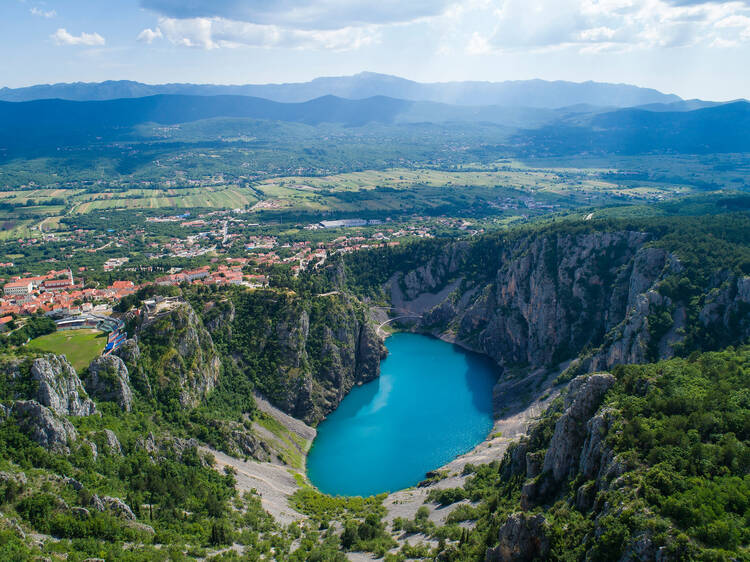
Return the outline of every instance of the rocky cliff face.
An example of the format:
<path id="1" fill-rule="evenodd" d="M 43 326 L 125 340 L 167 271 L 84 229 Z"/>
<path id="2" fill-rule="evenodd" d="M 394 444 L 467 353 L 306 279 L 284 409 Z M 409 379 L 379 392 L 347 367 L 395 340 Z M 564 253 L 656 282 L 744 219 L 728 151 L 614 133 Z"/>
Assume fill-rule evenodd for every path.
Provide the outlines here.
<path id="1" fill-rule="evenodd" d="M 140 348 L 136 340 L 131 338 L 126 341 L 113 353 L 122 360 L 127 370 L 133 389 L 148 397 L 152 397 L 152 389 L 149 379 L 144 370 L 140 360 L 141 356 Z"/>
<path id="2" fill-rule="evenodd" d="M 516 513 L 508 518 L 499 531 L 499 543 L 497 547 L 488 550 L 484 559 L 488 562 L 506 562 L 513 561 L 524 562 L 536 560 L 544 560 L 549 552 L 549 541 L 546 536 L 548 524 L 542 515 L 528 516 L 523 513 Z"/>
<path id="3" fill-rule="evenodd" d="M 626 462 L 614 454 L 606 442 L 609 429 L 617 415 L 612 409 L 601 406 L 609 389 L 615 384 L 615 377 L 608 373 L 579 376 L 570 382 L 565 397 L 529 428 L 528 434 L 508 450 L 501 466 L 501 473 L 505 481 L 517 478 L 525 479 L 521 494 L 521 507 L 523 512 L 510 515 L 501 525 L 498 546 L 487 551 L 486 560 L 527 560 L 544 559 L 549 549 L 549 526 L 544 514 L 529 515 L 530 511 L 540 505 L 550 503 L 573 482 L 583 482 L 573 494 L 576 507 L 584 512 L 592 507 L 599 491 L 622 485 L 617 479 L 626 471 Z"/>
<path id="4" fill-rule="evenodd" d="M 69 444 L 78 439 L 78 433 L 67 418 L 69 416 L 89 416 L 97 413 L 95 404 L 88 396 L 77 373 L 64 356 L 48 354 L 34 358 L 4 358 L 0 363 L 0 374 L 5 380 L 6 395 L 2 398 L 8 401 L 8 406 L 0 407 L 0 422 L 9 416 L 14 416 L 19 428 L 38 444 L 51 451 L 61 453 L 70 453 Z M 95 456 L 95 446 L 91 444 Z"/>
<path id="5" fill-rule="evenodd" d="M 494 247 L 467 249 L 464 243 L 454 245 L 416 270 L 398 273 L 388 284 L 393 305 L 423 315 L 422 328 L 455 338 L 490 356 L 502 365 L 554 366 L 566 360 L 580 358 L 573 365 L 574 373 L 607 369 L 619 363 L 636 363 L 670 357 L 684 340 L 686 324 L 700 322 L 704 331 L 730 334 L 735 342 L 750 335 L 750 321 L 746 318 L 750 307 L 750 278 L 729 275 L 719 276 L 704 288 L 703 308 L 697 321 L 688 314 L 687 303 L 666 295 L 659 289 L 664 279 L 681 275 L 683 267 L 677 257 L 660 248 L 648 246 L 649 236 L 638 231 L 571 233 L 553 232 L 518 237 Z M 481 261 L 475 254 L 484 251 Z"/>
<path id="6" fill-rule="evenodd" d="M 75 370 L 64 356 L 48 354 L 33 361 L 30 372 L 32 380 L 38 384 L 35 398 L 41 404 L 49 408 L 59 415 L 87 416 L 96 412 L 95 404 L 88 396 Z"/>
<path id="7" fill-rule="evenodd" d="M 112 355 L 95 358 L 89 366 L 85 384 L 86 388 L 91 395 L 100 400 L 116 402 L 126 413 L 131 410 L 133 398 L 129 378 L 128 370 L 121 358 Z"/>
<path id="8" fill-rule="evenodd" d="M 592 417 L 599 407 L 606 393 L 615 384 L 615 378 L 610 374 L 595 374 L 588 377 L 578 377 L 570 383 L 564 402 L 564 411 L 555 424 L 553 434 L 546 452 L 539 476 L 531 465 L 535 458 L 527 453 L 525 475 L 531 479 L 522 489 L 521 505 L 526 509 L 533 507 L 538 501 L 558 489 L 559 485 L 578 472 L 580 464 L 586 465 L 584 472 L 591 472 L 591 458 L 601 454 L 601 444 L 594 441 L 602 438 L 597 423 L 589 423 Z"/>
<path id="9" fill-rule="evenodd" d="M 354 299 L 344 294 L 335 294 L 308 300 L 272 291 L 256 291 L 238 296 L 232 308 L 223 306 L 223 313 L 212 316 L 211 324 L 216 337 L 224 341 L 228 352 L 240 370 L 251 374 L 258 391 L 285 412 L 308 423 L 317 423 L 334 409 L 354 385 L 372 380 L 379 375 L 379 362 L 385 354 L 385 348 L 374 327 L 366 318 L 364 308 Z"/>
<path id="10" fill-rule="evenodd" d="M 289 367 L 286 371 L 285 391 L 279 404 L 283 410 L 308 423 L 315 423 L 334 410 L 355 384 L 367 382 L 379 376 L 379 364 L 386 351 L 373 326 L 366 321 L 357 319 L 352 308 L 330 313 L 326 319 L 319 319 L 311 332 L 307 314 L 303 311 L 294 324 L 281 323 L 276 331 L 289 360 Z"/>
<path id="11" fill-rule="evenodd" d="M 18 401 L 13 404 L 12 411 L 16 418 L 20 428 L 34 441 L 48 450 L 59 453 L 69 453 L 68 443 L 77 440 L 78 435 L 72 424 L 66 419 L 45 406 L 35 401 Z"/>
<path id="12" fill-rule="evenodd" d="M 163 397 L 175 396 L 183 407 L 195 407 L 215 386 L 219 376 L 221 362 L 211 337 L 198 316 L 188 303 L 179 303 L 170 309 L 147 320 L 138 328 L 138 336 L 141 343 L 139 351 L 141 355 L 139 360 L 149 380 L 148 386 L 162 393 Z"/>

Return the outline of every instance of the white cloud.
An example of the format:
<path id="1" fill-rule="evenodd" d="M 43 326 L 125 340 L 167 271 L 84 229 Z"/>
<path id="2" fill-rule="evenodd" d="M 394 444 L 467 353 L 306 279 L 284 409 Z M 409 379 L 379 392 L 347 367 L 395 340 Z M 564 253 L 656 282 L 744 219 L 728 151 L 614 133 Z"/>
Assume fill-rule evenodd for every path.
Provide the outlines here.
<path id="1" fill-rule="evenodd" d="M 208 49 L 241 47 L 239 46 L 323 49 L 341 51 L 355 49 L 377 41 L 379 36 L 376 26 L 358 27 L 349 27 L 332 30 L 304 30 L 290 29 L 272 25 L 262 25 L 219 18 L 194 18 L 188 19 L 160 18 L 158 28 L 169 41 L 178 45 Z"/>
<path id="2" fill-rule="evenodd" d="M 724 46 L 750 41 L 750 9 L 742 2 L 670 2 L 658 0 L 496 0 L 491 10 L 486 10 L 482 30 L 473 32 L 465 41 L 466 53 L 514 51 L 544 51 L 554 49 L 573 48 L 583 52 L 684 47 L 693 45 Z"/>
<path id="3" fill-rule="evenodd" d="M 455 0 L 342 0 L 173 0 L 141 0 L 141 5 L 168 18 L 191 20 L 202 18 L 216 18 L 262 25 L 277 26 L 289 29 L 312 30 L 333 30 L 346 28 L 409 22 L 442 14 Z"/>
<path id="4" fill-rule="evenodd" d="M 37 7 L 32 7 L 29 12 L 33 15 L 41 17 L 48 19 L 55 17 L 57 14 L 55 10 L 51 10 L 47 11 L 41 9 Z"/>
<path id="5" fill-rule="evenodd" d="M 478 32 L 474 32 L 469 40 L 467 45 L 466 50 L 469 54 L 476 54 L 478 55 L 490 53 L 492 49 L 487 38 L 482 36 Z"/>
<path id="6" fill-rule="evenodd" d="M 105 44 L 105 39 L 97 33 L 86 33 L 84 32 L 77 36 L 70 34 L 65 28 L 59 28 L 55 33 L 50 36 L 59 45 L 70 45 L 93 46 L 101 46 Z"/>
<path id="7" fill-rule="evenodd" d="M 697 45 L 716 47 L 750 42 L 750 26 L 745 21 L 750 15 L 750 0 L 717 1 L 687 0 L 411 0 L 220 0 L 141 0 L 142 5 L 161 14 L 158 27 L 142 31 L 138 39 L 149 43 L 162 36 L 175 44 L 210 49 L 246 46 L 278 48 L 349 50 L 380 41 L 382 36 L 392 40 L 406 40 L 409 33 L 424 33 L 426 28 L 438 54 L 463 51 L 471 54 L 488 54 L 502 52 L 539 52 L 570 49 L 588 53 L 683 47 Z"/>
<path id="8" fill-rule="evenodd" d="M 163 38 L 163 34 L 160 28 L 156 27 L 157 28 L 153 29 L 148 28 L 141 31 L 137 37 L 137 40 L 143 42 L 150 44 L 157 39 Z"/>

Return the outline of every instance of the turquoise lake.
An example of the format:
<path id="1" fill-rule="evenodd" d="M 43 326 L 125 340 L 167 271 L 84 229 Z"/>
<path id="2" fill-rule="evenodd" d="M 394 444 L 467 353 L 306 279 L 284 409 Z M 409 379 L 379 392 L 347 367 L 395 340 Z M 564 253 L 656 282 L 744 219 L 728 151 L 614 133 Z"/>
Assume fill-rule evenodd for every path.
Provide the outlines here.
<path id="1" fill-rule="evenodd" d="M 425 472 L 436 469 L 460 455 L 469 451 L 486 438 L 493 425 L 492 408 L 492 391 L 498 372 L 494 364 L 486 357 L 466 351 L 456 346 L 428 336 L 406 333 L 398 333 L 385 340 L 390 355 L 381 363 L 381 375 L 379 379 L 353 389 L 330 416 L 319 425 L 318 432 L 308 456 L 307 464 L 309 480 L 323 492 L 333 495 L 352 495 L 365 496 L 412 487 L 425 478 Z"/>

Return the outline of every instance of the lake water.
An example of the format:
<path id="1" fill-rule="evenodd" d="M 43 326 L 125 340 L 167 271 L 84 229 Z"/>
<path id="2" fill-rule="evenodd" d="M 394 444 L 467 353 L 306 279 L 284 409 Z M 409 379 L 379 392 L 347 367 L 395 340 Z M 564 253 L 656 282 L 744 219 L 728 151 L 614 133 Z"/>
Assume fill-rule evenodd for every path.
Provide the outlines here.
<path id="1" fill-rule="evenodd" d="M 425 472 L 436 469 L 460 455 L 469 451 L 486 438 L 493 425 L 492 410 L 492 388 L 497 378 L 497 369 L 488 358 L 462 350 L 456 346 L 425 335 L 398 333 L 385 340 L 390 353 L 381 365 L 381 375 L 379 379 L 353 389 L 330 416 L 320 424 L 307 461 L 309 479 L 323 492 L 334 495 L 356 495 L 365 496 L 412 487 L 425 478 Z"/>

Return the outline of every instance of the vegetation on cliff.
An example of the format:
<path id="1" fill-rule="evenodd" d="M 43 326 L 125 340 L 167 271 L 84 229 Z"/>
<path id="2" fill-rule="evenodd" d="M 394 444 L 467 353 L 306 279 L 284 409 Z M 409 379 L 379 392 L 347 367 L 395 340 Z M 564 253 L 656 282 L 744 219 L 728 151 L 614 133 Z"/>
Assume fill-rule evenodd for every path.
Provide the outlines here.
<path id="1" fill-rule="evenodd" d="M 443 560 L 525 559 L 594 560 L 627 559 L 724 560 L 748 558 L 750 518 L 750 348 L 741 346 L 750 333 L 750 219 L 745 213 L 723 213 L 716 216 L 563 220 L 468 240 L 440 239 L 352 254 L 295 277 L 282 269 L 271 271 L 269 289 L 197 287 L 146 288 L 120 305 L 132 336 L 114 357 L 77 371 L 61 356 L 41 356 L 7 337 L 0 338 L 0 558 L 21 559 L 65 553 L 70 561 L 94 557 L 157 560 L 218 556 L 236 560 L 231 543 L 243 545 L 246 556 L 287 560 L 340 560 L 347 551 L 364 549 L 392 559 L 438 557 Z M 464 487 L 431 492 L 429 499 L 445 506 L 464 500 L 440 527 L 421 509 L 415 519 L 384 524 L 382 498 L 356 499 L 331 498 L 306 487 L 301 476 L 291 506 L 310 519 L 282 526 L 264 511 L 258 495 L 237 493 L 233 469 L 218 471 L 207 446 L 241 457 L 273 462 L 293 471 L 301 469 L 306 444 L 255 403 L 256 392 L 295 417 L 314 424 L 332 410 L 355 384 L 376 378 L 383 349 L 366 307 L 374 302 L 410 307 L 425 294 L 438 295 L 423 312 L 423 329 L 449 331 L 493 356 L 520 364 L 541 358 L 540 368 L 574 359 L 560 382 L 570 382 L 567 395 L 555 402 L 501 462 L 466 468 L 470 477 Z M 431 546 L 405 546 L 393 553 L 393 534 L 422 533 L 436 539 Z M 140 308 L 144 300 L 161 294 L 180 298 L 152 315 Z M 28 323 L 30 336 L 48 331 L 50 323 L 38 317 Z M 40 547 L 31 532 L 57 537 Z M 586 376 L 605 368 L 613 374 Z"/>
<path id="2" fill-rule="evenodd" d="M 592 560 L 632 559 L 701 560 L 744 560 L 750 553 L 750 348 L 745 347 L 649 364 L 620 366 L 612 370 L 616 380 L 593 415 L 584 419 L 578 427 L 584 440 L 577 444 L 559 440 L 569 408 L 561 397 L 550 407 L 522 441 L 509 450 L 501 463 L 466 468 L 473 474 L 464 488 L 432 492 L 431 499 L 447 505 L 468 497 L 476 506 L 455 510 L 448 519 L 454 525 L 463 520 L 474 522 L 472 532 L 462 535 L 461 544 L 446 548 L 441 560 L 507 559 Z M 558 481 L 553 474 L 558 467 L 546 459 L 563 449 L 572 462 L 570 470 Z"/>
<path id="3" fill-rule="evenodd" d="M 422 314 L 422 329 L 449 334 L 484 352 L 503 365 L 527 365 L 552 369 L 563 362 L 576 359 L 566 377 L 623 363 L 651 361 L 701 350 L 712 350 L 743 342 L 750 333 L 750 216 L 744 212 L 712 215 L 589 220 L 565 219 L 488 235 L 470 241 L 432 240 L 356 253 L 346 257 L 346 282 L 350 290 Z M 420 301 L 420 295 L 431 295 L 429 299 Z"/>

